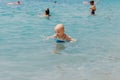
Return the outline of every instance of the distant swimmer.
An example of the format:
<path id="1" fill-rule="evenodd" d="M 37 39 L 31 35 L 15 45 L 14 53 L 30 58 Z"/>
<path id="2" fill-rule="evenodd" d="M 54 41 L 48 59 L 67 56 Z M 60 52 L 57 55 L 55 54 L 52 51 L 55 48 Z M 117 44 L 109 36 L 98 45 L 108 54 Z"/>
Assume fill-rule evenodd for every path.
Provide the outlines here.
<path id="1" fill-rule="evenodd" d="M 53 36 L 49 36 L 48 39 L 51 38 L 55 38 L 55 39 L 57 43 L 66 42 L 73 42 L 77 41 L 64 33 L 65 32 L 64 27 L 64 25 L 62 24 L 57 24 L 54 29 L 55 30 L 55 34 Z"/>
<path id="2" fill-rule="evenodd" d="M 91 11 L 91 15 L 95 15 L 96 7 L 93 0 L 91 2 L 90 0 L 90 5 L 91 5 L 90 9 Z"/>
<path id="3" fill-rule="evenodd" d="M 6 4 L 13 5 L 20 5 L 21 3 L 21 1 L 16 1 L 18 2 L 10 2 Z"/>
<path id="4" fill-rule="evenodd" d="M 85 1 L 85 0 L 81 3 L 86 4 L 90 4 L 90 1 Z M 98 4 L 100 1 L 101 0 L 95 0 L 95 1 L 96 3 L 94 4 Z M 93 1 L 94 1 L 94 0 L 90 0 Z"/>
<path id="5" fill-rule="evenodd" d="M 49 17 L 50 15 L 50 11 L 48 7 L 45 11 L 44 16 Z"/>
<path id="6" fill-rule="evenodd" d="M 86 1 L 84 1 L 83 4 L 90 4 L 91 5 L 90 9 L 91 13 L 91 15 L 95 15 L 96 8 L 94 0 L 92 0 L 88 2 Z M 99 0 L 96 2 L 98 3 L 99 1 Z"/>
<path id="7" fill-rule="evenodd" d="M 57 3 L 57 1 L 54 1 L 54 3 Z"/>
<path id="8" fill-rule="evenodd" d="M 49 19 L 49 16 L 51 16 L 50 13 L 50 11 L 48 7 L 44 12 L 43 14 L 38 14 L 39 17 L 44 17 Z"/>

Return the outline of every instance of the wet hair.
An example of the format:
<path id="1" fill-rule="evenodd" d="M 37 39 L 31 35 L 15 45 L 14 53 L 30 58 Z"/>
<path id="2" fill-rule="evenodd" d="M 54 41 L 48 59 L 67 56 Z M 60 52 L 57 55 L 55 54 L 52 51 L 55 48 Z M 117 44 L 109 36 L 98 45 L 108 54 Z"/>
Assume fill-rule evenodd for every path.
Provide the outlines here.
<path id="1" fill-rule="evenodd" d="M 50 15 L 50 12 L 48 7 L 45 11 L 46 15 Z"/>
<path id="2" fill-rule="evenodd" d="M 92 4 L 93 6 L 94 2 L 93 0 L 89 2 L 91 3 L 89 4 Z"/>

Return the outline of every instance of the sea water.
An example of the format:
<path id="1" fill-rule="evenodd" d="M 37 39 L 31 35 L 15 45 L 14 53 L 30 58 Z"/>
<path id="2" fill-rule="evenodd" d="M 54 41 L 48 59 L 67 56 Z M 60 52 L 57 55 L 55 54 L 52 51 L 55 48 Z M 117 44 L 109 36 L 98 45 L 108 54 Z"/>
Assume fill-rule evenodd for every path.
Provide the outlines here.
<path id="1" fill-rule="evenodd" d="M 120 23 L 120 9 L 119 0 L 100 0 L 96 5 L 97 8 L 95 17 L 90 15 L 89 4 L 85 4 L 81 3 L 85 0 L 58 0 L 56 4 L 51 0 L 22 0 L 22 5 L 7 5 L 8 2 L 14 2 L 17 0 L 0 0 L 0 80 L 120 80 Z M 54 39 L 47 39 L 47 37 L 54 34 L 54 29 L 55 25 L 61 23 L 65 25 L 65 33 L 76 39 L 77 41 L 73 43 L 56 43 Z M 44 12 L 45 8 L 50 8 L 50 13 L 51 15 L 49 19 L 38 15 L 45 13 Z"/>

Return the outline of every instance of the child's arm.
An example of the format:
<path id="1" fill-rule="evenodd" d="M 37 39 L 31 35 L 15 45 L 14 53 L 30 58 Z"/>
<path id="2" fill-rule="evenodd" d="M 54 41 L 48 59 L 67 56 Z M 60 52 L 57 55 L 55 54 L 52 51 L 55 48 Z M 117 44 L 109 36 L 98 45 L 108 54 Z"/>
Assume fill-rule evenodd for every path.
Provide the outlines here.
<path id="1" fill-rule="evenodd" d="M 76 39 L 71 38 L 73 37 L 67 36 L 66 35 L 66 40 L 70 41 L 71 42 L 76 42 Z"/>
<path id="2" fill-rule="evenodd" d="M 48 38 L 46 39 L 55 38 L 56 37 L 55 33 L 54 35 L 46 37 Z"/>

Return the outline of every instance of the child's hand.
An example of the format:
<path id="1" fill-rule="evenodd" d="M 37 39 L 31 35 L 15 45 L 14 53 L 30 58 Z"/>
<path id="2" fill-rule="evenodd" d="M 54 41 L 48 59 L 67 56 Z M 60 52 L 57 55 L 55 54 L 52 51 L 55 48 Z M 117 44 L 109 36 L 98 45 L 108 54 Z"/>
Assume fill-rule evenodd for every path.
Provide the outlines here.
<path id="1" fill-rule="evenodd" d="M 45 39 L 47 40 L 51 38 L 54 38 L 54 35 L 50 36 L 49 36 Z"/>
<path id="2" fill-rule="evenodd" d="M 73 39 L 69 42 L 76 42 L 78 40 L 75 39 Z"/>

